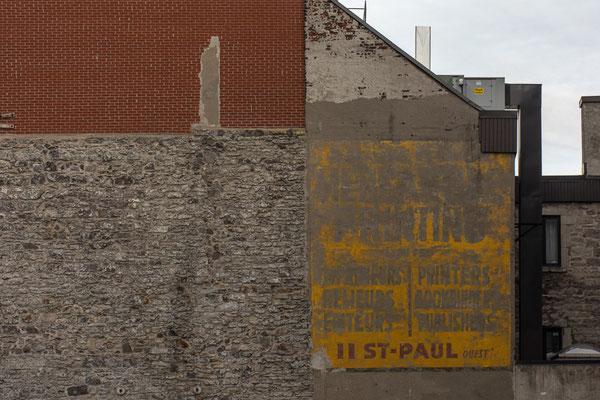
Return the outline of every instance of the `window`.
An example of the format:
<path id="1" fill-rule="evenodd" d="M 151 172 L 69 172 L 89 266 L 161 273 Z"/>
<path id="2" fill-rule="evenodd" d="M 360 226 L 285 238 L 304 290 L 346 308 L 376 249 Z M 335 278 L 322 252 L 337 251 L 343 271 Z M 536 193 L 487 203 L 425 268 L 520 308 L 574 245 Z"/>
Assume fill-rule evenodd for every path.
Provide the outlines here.
<path id="1" fill-rule="evenodd" d="M 562 348 L 562 328 L 558 327 L 543 327 L 543 337 L 545 353 L 547 358 L 552 356 L 559 352 Z"/>
<path id="2" fill-rule="evenodd" d="M 548 266 L 559 267 L 561 263 L 560 242 L 560 216 L 543 216 L 544 236 L 544 266 Z"/>

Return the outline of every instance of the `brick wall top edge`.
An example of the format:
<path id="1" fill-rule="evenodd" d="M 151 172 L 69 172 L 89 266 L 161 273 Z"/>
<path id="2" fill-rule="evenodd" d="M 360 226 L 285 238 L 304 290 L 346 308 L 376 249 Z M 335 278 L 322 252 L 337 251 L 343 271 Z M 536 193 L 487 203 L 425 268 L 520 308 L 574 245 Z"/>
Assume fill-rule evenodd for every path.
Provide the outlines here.
<path id="1" fill-rule="evenodd" d="M 304 135 L 306 132 L 304 128 L 297 128 L 295 127 L 285 128 L 217 128 L 211 129 L 199 127 L 194 127 L 189 132 L 181 133 L 170 132 L 160 133 L 145 132 L 131 133 L 126 134 L 122 133 L 87 133 L 83 134 L 69 133 L 39 133 L 17 134 L 0 134 L 0 140 L 36 138 L 53 139 L 94 138 L 109 138 L 113 137 L 124 138 L 155 137 L 185 137 L 220 134 L 253 134 L 262 135 L 266 133 L 271 134 Z"/>

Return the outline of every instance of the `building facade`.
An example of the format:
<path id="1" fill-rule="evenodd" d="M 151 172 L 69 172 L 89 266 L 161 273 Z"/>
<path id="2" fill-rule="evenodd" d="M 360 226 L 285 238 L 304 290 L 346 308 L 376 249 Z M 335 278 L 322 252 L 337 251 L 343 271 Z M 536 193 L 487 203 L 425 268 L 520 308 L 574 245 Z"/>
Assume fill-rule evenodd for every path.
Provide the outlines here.
<path id="1" fill-rule="evenodd" d="M 376 32 L 347 13 L 334 2 L 316 0 L 307 2 L 307 94 L 308 182 L 308 250 L 311 269 L 313 366 L 315 373 L 315 398 L 332 399 L 394 398 L 400 393 L 426 399 L 434 393 L 469 396 L 485 393 L 488 398 L 512 397 L 511 358 L 512 335 L 511 274 L 513 193 L 514 153 L 482 152 L 480 120 L 487 114 L 443 84 L 438 78 Z M 456 368 L 460 370 L 434 371 L 440 368 Z"/>
<path id="2" fill-rule="evenodd" d="M 600 206 L 600 173 L 597 147 L 600 136 L 600 97 L 582 97 L 580 104 L 582 114 L 583 176 L 565 176 L 543 177 L 544 193 L 544 203 L 543 208 L 546 244 L 545 248 L 546 254 L 544 265 L 544 325 L 549 332 L 553 331 L 560 336 L 562 347 L 577 343 L 588 344 L 600 349 L 599 320 L 597 312 L 599 301 L 598 283 L 600 268 L 598 238 L 600 234 L 598 230 Z"/>
<path id="3" fill-rule="evenodd" d="M 304 1 L 296 0 L 279 1 L 107 1 L 92 3 L 81 1 L 3 2 L 2 53 L 10 56 L 0 60 L 0 112 L 17 114 L 5 122 L 15 125 L 0 138 L 2 260 L 0 264 L 0 399 L 117 398 L 142 399 L 220 399 L 313 398 L 310 359 L 310 308 L 305 257 L 305 189 L 306 135 L 304 129 Z"/>
<path id="4" fill-rule="evenodd" d="M 528 376 L 549 377 L 553 374 L 515 365 L 514 220 L 514 154 L 516 150 L 516 112 L 484 112 L 338 3 L 330 0 L 150 2 L 112 1 L 93 4 L 55 0 L 24 9 L 21 2 L 9 1 L 4 8 L 8 23 L 0 26 L 7 56 L 0 61 L 0 111 L 11 125 L 0 138 L 0 397 L 4 399 L 119 398 L 144 399 L 477 399 L 523 399 L 544 385 Z M 580 204 L 575 216 L 560 219 L 561 224 L 577 225 L 567 252 L 574 255 L 563 273 L 547 273 L 543 324 L 572 329 L 572 338 L 593 338 L 593 322 L 577 325 L 566 310 L 593 320 L 593 306 L 561 308 L 553 277 L 589 274 L 589 285 L 573 292 L 572 302 L 594 293 L 592 241 L 579 243 L 595 231 L 595 225 L 579 227 L 593 206 Z M 561 204 L 545 212 L 561 213 Z"/>
<path id="5" fill-rule="evenodd" d="M 582 97 L 580 104 L 582 113 L 583 174 L 579 176 L 540 176 L 541 219 L 540 224 L 541 245 L 539 249 L 542 261 L 538 267 L 542 292 L 540 314 L 541 325 L 539 342 L 543 351 L 542 359 L 532 363 L 518 363 L 515 367 L 515 399 L 528 399 L 543 396 L 553 399 L 591 399 L 599 389 L 600 365 L 597 358 L 581 358 L 569 361 L 558 354 L 571 346 L 577 347 L 586 346 L 599 347 L 598 289 L 599 264 L 596 256 L 598 244 L 598 210 L 600 206 L 600 181 L 594 166 L 597 162 L 597 152 L 593 151 L 599 132 L 599 97 Z M 522 297 L 517 295 L 517 308 L 521 307 Z M 515 356 L 518 361 L 519 354 L 517 349 Z"/>

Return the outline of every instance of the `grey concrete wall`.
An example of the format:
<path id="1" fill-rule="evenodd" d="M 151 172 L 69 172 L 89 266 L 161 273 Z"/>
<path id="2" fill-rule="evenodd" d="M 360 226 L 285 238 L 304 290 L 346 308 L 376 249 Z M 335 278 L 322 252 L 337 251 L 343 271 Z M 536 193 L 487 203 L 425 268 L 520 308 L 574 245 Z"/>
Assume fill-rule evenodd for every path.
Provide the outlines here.
<path id="1" fill-rule="evenodd" d="M 513 400 L 512 371 L 476 371 L 464 370 L 462 371 L 425 371 L 381 372 L 377 373 L 369 372 L 354 372 L 349 374 L 333 373 L 315 375 L 315 399 L 344 400 L 397 400 L 401 399 L 416 400 Z"/>
<path id="2" fill-rule="evenodd" d="M 581 106 L 582 138 L 582 147 L 583 163 L 586 164 L 588 175 L 600 176 L 600 102 L 584 102 Z"/>
<path id="3" fill-rule="evenodd" d="M 404 398 L 427 399 L 513 399 L 513 388 L 511 361 L 511 256 L 513 237 L 513 196 L 514 179 L 512 155 L 482 155 L 478 139 L 478 111 L 448 91 L 382 40 L 327 0 L 308 0 L 306 28 L 307 109 L 309 214 L 308 219 L 309 255 L 312 271 L 313 333 L 313 360 L 316 399 L 391 399 Z M 497 263 L 491 285 L 500 293 L 493 312 L 502 328 L 494 333 L 483 331 L 479 337 L 494 343 L 506 351 L 497 358 L 483 362 L 466 361 L 463 356 L 428 364 L 449 367 L 471 365 L 477 369 L 424 369 L 424 362 L 382 356 L 378 359 L 363 351 L 361 340 L 366 324 L 346 328 L 327 322 L 331 307 L 355 309 L 340 299 L 327 302 L 333 290 L 348 290 L 351 294 L 358 282 L 378 282 L 377 290 L 387 290 L 395 300 L 373 305 L 375 311 L 384 314 L 383 332 L 373 334 L 373 341 L 393 349 L 411 317 L 399 305 L 405 297 L 402 285 L 410 286 L 411 264 L 427 263 L 433 265 L 438 262 L 462 265 Z M 372 276 L 366 280 L 354 272 L 359 267 L 370 267 L 374 264 L 383 268 L 398 279 L 387 280 L 388 286 Z M 486 250 L 462 250 L 487 238 L 504 244 L 495 256 L 483 256 Z M 464 349 L 476 342 L 470 335 L 449 335 Z M 419 333 L 416 324 L 413 332 L 409 326 L 409 338 L 446 337 L 438 332 Z M 462 208 L 456 219 L 446 215 L 444 228 L 438 213 L 453 207 Z M 493 369 L 484 369 L 485 365 L 501 365 Z M 448 239 L 448 229 L 453 231 L 453 239 Z M 360 368 L 359 373 L 345 368 Z M 419 243 L 411 249 L 411 240 Z M 335 360 L 336 340 L 338 352 Z"/>
<path id="4" fill-rule="evenodd" d="M 294 132 L 232 131 L 199 131 L 192 135 L 178 136 L 0 137 L 0 399 L 61 399 L 73 396 L 101 399 L 307 399 L 312 397 L 308 289 L 305 265 L 305 215 L 304 200 L 305 136 Z M 126 392 L 122 397 L 117 394 L 119 387 Z"/>
<path id="5" fill-rule="evenodd" d="M 542 212 L 546 215 L 561 215 L 561 267 L 557 269 L 550 269 L 544 273 L 543 282 L 543 325 L 548 326 L 571 328 L 573 343 L 587 343 L 600 348 L 600 272 L 600 204 L 594 203 L 583 204 L 573 203 L 565 204 L 544 204 Z"/>
<path id="6" fill-rule="evenodd" d="M 575 365 L 516 365 L 515 370 L 515 400 L 590 400 L 599 398 L 600 388 L 600 364 Z"/>

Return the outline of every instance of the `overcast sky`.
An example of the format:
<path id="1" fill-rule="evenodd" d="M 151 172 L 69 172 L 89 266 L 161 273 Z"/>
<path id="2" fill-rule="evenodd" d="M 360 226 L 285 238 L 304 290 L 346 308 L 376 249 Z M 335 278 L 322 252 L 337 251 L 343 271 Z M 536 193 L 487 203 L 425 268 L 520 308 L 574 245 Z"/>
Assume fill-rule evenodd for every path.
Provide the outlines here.
<path id="1" fill-rule="evenodd" d="M 368 0 L 367 22 L 405 51 L 414 56 L 414 25 L 427 25 L 432 27 L 432 71 L 438 74 L 458 74 L 468 76 L 506 77 L 506 83 L 541 83 L 543 94 L 543 174 L 548 175 L 581 174 L 581 130 L 579 100 L 581 96 L 600 95 L 600 0 L 577 0 L 573 1 L 541 0 L 518 1 L 430 0 L 409 1 L 399 0 Z M 346 7 L 362 7 L 364 0 L 340 0 Z"/>

